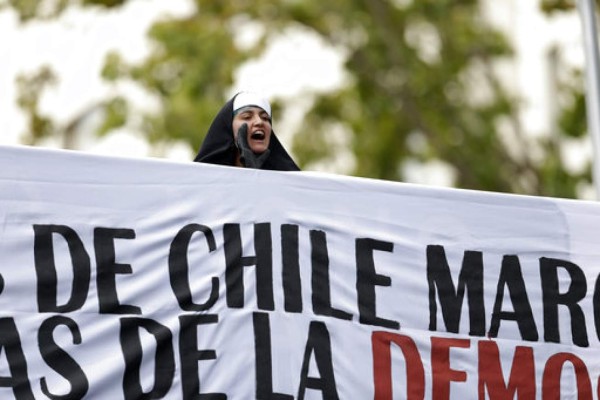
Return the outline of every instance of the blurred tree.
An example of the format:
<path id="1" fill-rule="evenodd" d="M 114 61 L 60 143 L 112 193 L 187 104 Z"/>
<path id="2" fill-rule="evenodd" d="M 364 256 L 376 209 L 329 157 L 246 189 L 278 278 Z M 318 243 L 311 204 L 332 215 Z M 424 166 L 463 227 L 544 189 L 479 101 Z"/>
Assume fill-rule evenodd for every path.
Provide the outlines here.
<path id="1" fill-rule="evenodd" d="M 41 93 L 49 86 L 53 86 L 57 81 L 56 75 L 49 66 L 43 65 L 35 72 L 31 74 L 19 74 L 16 79 L 18 93 L 17 100 L 17 105 L 27 114 L 27 134 L 23 141 L 28 144 L 34 144 L 43 138 L 53 135 L 55 130 L 54 124 L 49 116 L 43 115 L 39 108 Z"/>
<path id="2" fill-rule="evenodd" d="M 583 136 L 585 128 L 580 85 L 576 74 L 560 83 L 562 106 L 558 130 L 535 137 L 524 131 L 519 122 L 520 99 L 504 87 L 497 71 L 498 63 L 512 58 L 511 44 L 483 19 L 479 0 L 328 0 L 257 0 L 253 2 L 194 0 L 196 11 L 188 17 L 161 21 L 154 24 L 149 35 L 155 46 L 151 55 L 139 65 L 128 65 L 116 54 L 109 55 L 102 75 L 110 80 L 132 79 L 160 99 L 161 112 L 145 117 L 143 130 L 153 144 L 175 139 L 184 140 L 196 149 L 202 141 L 202 135 L 224 100 L 238 65 L 261 54 L 271 39 L 291 27 L 309 29 L 346 55 L 345 69 L 349 78 L 341 89 L 324 94 L 315 94 L 314 104 L 294 138 L 293 153 L 304 169 L 334 159 L 342 150 L 329 132 L 343 132 L 356 162 L 352 174 L 380 179 L 405 180 L 406 165 L 442 161 L 455 172 L 455 187 L 576 198 L 579 185 L 590 182 L 590 167 L 577 173 L 566 170 L 561 157 L 562 142 L 567 138 Z M 60 0 L 41 2 L 22 0 L 8 0 L 24 20 L 55 15 L 73 4 L 109 8 L 121 6 L 129 0 Z M 251 25 L 259 35 L 256 41 L 243 47 L 235 43 L 236 32 Z M 572 12 L 570 1 L 541 0 L 540 7 L 547 12 Z M 106 102 L 112 106 L 111 121 L 122 121 L 127 115 L 124 99 Z M 102 129 L 113 126 L 109 121 Z"/>
<path id="3" fill-rule="evenodd" d="M 17 12 L 21 22 L 27 22 L 31 20 L 39 20 L 56 18 L 69 7 L 76 6 L 93 6 L 106 8 L 110 8 L 122 5 L 130 0 L 0 0 L 0 9 L 8 7 L 13 9 Z"/>
<path id="4" fill-rule="evenodd" d="M 577 0 L 540 0 L 540 6 L 541 10 L 549 14 L 562 11 L 571 11 L 576 8 Z M 597 7 L 600 5 L 600 0 L 593 0 Z"/>
<path id="5" fill-rule="evenodd" d="M 27 120 L 27 133 L 23 138 L 23 142 L 30 145 L 36 145 L 49 138 L 57 139 L 65 149 L 77 149 L 77 136 L 86 120 L 96 113 L 101 113 L 103 122 L 96 130 L 96 135 L 102 135 L 125 124 L 127 115 L 127 105 L 125 99 L 119 96 L 106 100 L 101 100 L 91 104 L 62 124 L 58 124 L 51 116 L 45 114 L 40 108 L 40 102 L 41 96 L 44 91 L 58 82 L 57 74 L 47 65 L 42 65 L 35 71 L 31 73 L 22 73 L 17 76 L 16 81 L 18 94 L 17 99 L 17 104 L 25 113 Z"/>

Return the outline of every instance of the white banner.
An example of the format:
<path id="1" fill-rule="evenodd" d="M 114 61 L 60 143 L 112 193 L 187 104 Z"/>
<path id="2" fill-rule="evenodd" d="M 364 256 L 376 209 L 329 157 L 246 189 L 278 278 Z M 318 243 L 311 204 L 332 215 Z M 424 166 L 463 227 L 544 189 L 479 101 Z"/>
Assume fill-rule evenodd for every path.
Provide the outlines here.
<path id="1" fill-rule="evenodd" d="M 0 399 L 437 399 L 599 399 L 600 351 L 600 204 L 594 203 L 436 188 L 304 172 L 284 173 L 155 160 L 123 159 L 21 147 L 0 147 Z"/>

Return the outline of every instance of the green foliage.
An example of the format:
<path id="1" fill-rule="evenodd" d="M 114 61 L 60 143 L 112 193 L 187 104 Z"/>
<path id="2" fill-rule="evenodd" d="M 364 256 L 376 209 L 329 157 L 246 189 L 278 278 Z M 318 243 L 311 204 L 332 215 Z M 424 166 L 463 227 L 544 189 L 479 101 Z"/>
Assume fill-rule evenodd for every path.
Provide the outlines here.
<path id="1" fill-rule="evenodd" d="M 233 84 L 233 75 L 237 67 L 256 49 L 240 50 L 234 45 L 232 19 L 237 13 L 234 6 L 219 2 L 198 2 L 199 11 L 192 16 L 181 19 L 160 21 L 151 28 L 149 35 L 156 47 L 154 52 L 140 65 L 128 65 L 122 61 L 118 55 L 110 54 L 106 61 L 103 75 L 110 80 L 131 79 L 137 82 L 160 99 L 162 106 L 161 113 L 157 115 L 146 115 L 144 129 L 150 142 L 158 142 L 177 139 L 187 141 L 194 149 L 200 146 L 202 134 L 223 103 L 225 90 Z"/>
<path id="2" fill-rule="evenodd" d="M 54 134 L 55 130 L 54 124 L 49 116 L 44 115 L 39 111 L 40 94 L 48 87 L 57 84 L 57 77 L 50 67 L 44 65 L 34 72 L 30 74 L 20 74 L 16 81 L 18 90 L 17 105 L 24 111 L 28 117 L 27 126 L 28 135 L 24 138 L 25 143 L 30 144 L 34 144 Z"/>
<path id="3" fill-rule="evenodd" d="M 32 73 L 19 75 L 16 80 L 18 93 L 17 104 L 25 114 L 27 119 L 27 133 L 22 139 L 25 144 L 37 145 L 47 139 L 52 138 L 60 141 L 63 148 L 76 149 L 77 136 L 83 123 L 94 113 L 99 112 L 104 116 L 102 124 L 97 128 L 96 133 L 102 135 L 109 131 L 125 124 L 128 114 L 128 107 L 124 98 L 118 97 L 104 101 L 99 101 L 92 104 L 80 111 L 69 120 L 62 124 L 58 124 L 49 116 L 44 114 L 40 109 L 40 100 L 43 92 L 57 84 L 58 78 L 53 70 L 48 65 L 43 65 Z"/>
<path id="4" fill-rule="evenodd" d="M 576 8 L 578 0 L 540 0 L 540 9 L 544 12 L 548 14 L 552 14 L 562 12 L 567 12 L 571 11 Z M 594 0 L 596 6 L 600 5 L 600 1 Z"/>
<path id="5" fill-rule="evenodd" d="M 121 97 L 116 97 L 103 104 L 104 115 L 103 122 L 99 127 L 96 133 L 101 136 L 112 130 L 122 126 L 127 122 L 128 108 L 126 100 Z"/>
<path id="6" fill-rule="evenodd" d="M 88 6 L 100 6 L 106 8 L 111 8 L 115 7 L 120 6 L 127 2 L 127 0 L 83 0 L 83 5 Z"/>
<path id="7" fill-rule="evenodd" d="M 76 2 L 73 0 L 6 0 L 5 4 L 15 10 L 19 16 L 20 22 L 26 22 L 35 19 L 45 19 L 54 18 L 58 16 L 69 6 Z"/>
<path id="8" fill-rule="evenodd" d="M 143 131 L 152 143 L 162 143 L 171 140 L 184 140 L 194 149 L 198 148 L 212 119 L 225 100 L 225 95 L 232 86 L 236 69 L 244 62 L 261 55 L 271 39 L 290 27 L 299 27 L 317 33 L 327 43 L 346 54 L 345 71 L 349 78 L 338 91 L 315 95 L 314 104 L 293 140 L 293 155 L 305 169 L 334 159 L 340 154 L 340 133 L 355 159 L 354 175 L 391 180 L 405 180 L 405 164 L 412 162 L 443 161 L 456 172 L 455 187 L 576 198 L 579 185 L 591 182 L 589 168 L 579 174 L 567 171 L 561 159 L 561 146 L 565 138 L 580 137 L 585 133 L 585 110 L 581 89 L 581 77 L 576 75 L 560 86 L 563 109 L 558 117 L 558 131 L 534 137 L 524 132 L 519 121 L 521 100 L 506 90 L 496 72 L 497 63 L 512 58 L 511 43 L 482 18 L 478 0 L 283 0 L 229 1 L 195 0 L 196 11 L 187 17 L 166 19 L 155 23 L 149 33 L 153 46 L 153 52 L 140 64 L 128 64 L 117 54 L 108 54 L 102 76 L 111 81 L 133 80 L 161 102 L 160 112 L 144 116 Z M 123 98 L 102 104 L 106 118 L 102 132 L 124 123 L 131 111 Z M 110 7 L 122 6 L 127 0 L 64 0 L 56 2 L 59 11 L 66 3 Z M 25 20 L 40 13 L 35 2 L 9 0 Z M 572 10 L 573 1 L 542 0 L 539 5 L 548 13 Z M 239 46 L 234 39 L 247 26 L 255 27 L 259 38 L 249 46 Z"/>
<path id="9" fill-rule="evenodd" d="M 122 5 L 129 0 L 3 0 L 0 4 L 0 9 L 6 7 L 10 7 L 17 12 L 22 23 L 32 20 L 48 19 L 52 19 L 61 15 L 67 8 L 75 6 L 97 6 L 105 8 L 111 8 Z"/>
<path id="10" fill-rule="evenodd" d="M 576 7 L 575 0 L 542 0 L 540 4 L 541 10 L 549 14 L 556 12 L 565 11 L 569 11 Z"/>
<path id="11" fill-rule="evenodd" d="M 506 162 L 511 159 L 500 140 L 495 126 L 498 119 L 516 112 L 518 102 L 503 91 L 492 72 L 493 61 L 511 55 L 510 47 L 501 35 L 484 24 L 478 15 L 477 2 L 423 1 L 409 3 L 401 8 L 392 2 L 366 1 L 350 7 L 334 2 L 304 1 L 301 12 L 294 14 L 306 25 L 316 30 L 336 44 L 345 44 L 350 52 L 346 67 L 355 79 L 342 92 L 322 97 L 310 113 L 308 122 L 316 132 L 323 132 L 321 127 L 341 121 L 347 126 L 357 164 L 354 174 L 384 179 L 403 180 L 403 162 L 416 159 L 422 161 L 440 159 L 449 163 L 457 170 L 458 186 L 477 189 L 527 192 L 529 188 L 520 187 L 509 171 L 505 173 L 497 165 L 511 166 Z M 298 135 L 293 149 L 305 166 L 332 154 L 314 149 L 325 143 Z M 427 151 L 411 149 L 406 143 L 416 131 L 425 138 Z M 343 8 L 350 13 L 342 15 L 337 11 Z M 361 37 L 351 43 L 346 38 Z"/>
<path id="12" fill-rule="evenodd" d="M 563 103 L 562 112 L 558 119 L 559 128 L 565 136 L 578 138 L 583 136 L 586 132 L 587 127 L 586 114 L 586 108 L 585 97 L 582 89 L 584 85 L 581 71 L 575 70 L 572 73 L 569 81 L 562 83 L 562 92 L 565 97 Z"/>

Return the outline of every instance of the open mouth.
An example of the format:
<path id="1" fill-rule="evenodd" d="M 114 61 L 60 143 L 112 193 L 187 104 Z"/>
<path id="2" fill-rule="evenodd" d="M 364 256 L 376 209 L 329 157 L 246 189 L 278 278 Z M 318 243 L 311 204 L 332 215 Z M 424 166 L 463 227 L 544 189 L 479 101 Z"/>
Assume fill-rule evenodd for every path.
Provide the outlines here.
<path id="1" fill-rule="evenodd" d="M 251 139 L 258 140 L 262 140 L 266 137 L 265 136 L 264 132 L 260 131 L 256 131 L 251 134 Z"/>

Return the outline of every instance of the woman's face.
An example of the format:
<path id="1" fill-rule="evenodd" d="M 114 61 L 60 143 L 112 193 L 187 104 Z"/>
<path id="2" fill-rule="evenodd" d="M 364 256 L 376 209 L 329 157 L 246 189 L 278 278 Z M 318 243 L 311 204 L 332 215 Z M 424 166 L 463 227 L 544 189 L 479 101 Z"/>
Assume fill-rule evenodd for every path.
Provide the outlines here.
<path id="1" fill-rule="evenodd" d="M 266 111 L 258 107 L 250 106 L 243 108 L 236 113 L 232 122 L 233 128 L 234 140 L 237 140 L 237 132 L 244 123 L 248 125 L 247 135 L 249 148 L 256 154 L 260 154 L 268 149 L 272 130 L 270 118 Z"/>

